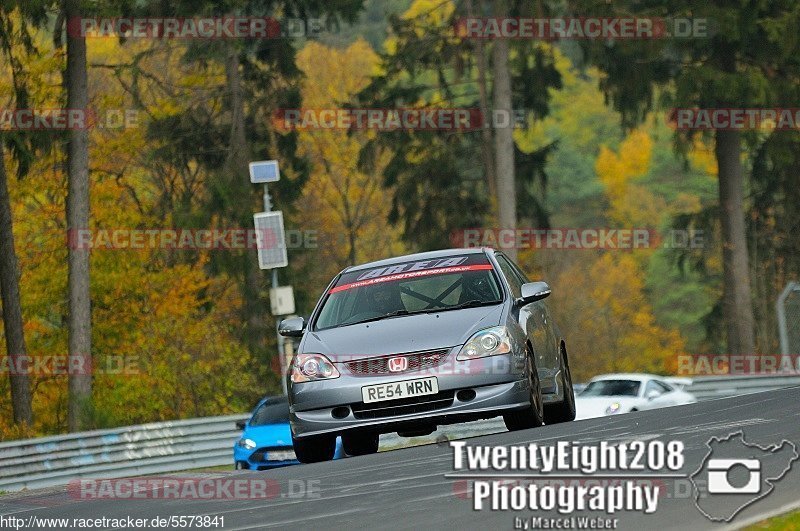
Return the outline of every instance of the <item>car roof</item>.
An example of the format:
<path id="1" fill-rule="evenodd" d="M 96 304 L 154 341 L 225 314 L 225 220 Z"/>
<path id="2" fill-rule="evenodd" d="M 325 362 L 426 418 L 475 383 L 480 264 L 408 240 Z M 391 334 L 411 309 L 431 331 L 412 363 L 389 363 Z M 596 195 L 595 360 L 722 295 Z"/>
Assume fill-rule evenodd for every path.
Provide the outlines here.
<path id="1" fill-rule="evenodd" d="M 387 266 L 406 262 L 439 259 L 453 256 L 469 254 L 478 254 L 485 253 L 492 249 L 483 247 L 481 248 L 455 248 L 411 254 L 375 261 L 346 268 L 343 272 L 355 271 L 377 267 Z"/>
<path id="2" fill-rule="evenodd" d="M 664 380 L 664 378 L 657 375 L 645 373 L 612 373 L 610 374 L 605 374 L 596 376 L 590 380 L 592 381 L 611 380 L 630 380 L 643 381 L 653 379 Z"/>

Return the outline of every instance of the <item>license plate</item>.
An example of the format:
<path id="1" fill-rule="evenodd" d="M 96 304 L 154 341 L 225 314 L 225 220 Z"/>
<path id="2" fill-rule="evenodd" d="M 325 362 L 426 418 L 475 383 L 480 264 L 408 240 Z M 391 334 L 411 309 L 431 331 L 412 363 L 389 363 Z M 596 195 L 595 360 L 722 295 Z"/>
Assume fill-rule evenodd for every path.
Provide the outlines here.
<path id="1" fill-rule="evenodd" d="M 296 456 L 294 450 L 284 450 L 280 451 L 267 451 L 267 461 L 281 461 L 296 460 Z"/>
<path id="2" fill-rule="evenodd" d="M 439 391 L 436 377 L 425 378 L 398 382 L 394 382 L 371 385 L 362 387 L 362 398 L 364 403 L 369 403 L 435 394 Z"/>

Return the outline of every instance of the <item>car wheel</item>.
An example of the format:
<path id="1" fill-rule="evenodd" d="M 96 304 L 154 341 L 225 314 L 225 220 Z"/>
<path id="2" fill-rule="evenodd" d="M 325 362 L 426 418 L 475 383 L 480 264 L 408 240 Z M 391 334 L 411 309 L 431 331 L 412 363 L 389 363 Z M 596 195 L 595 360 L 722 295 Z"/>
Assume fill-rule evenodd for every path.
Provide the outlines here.
<path id="1" fill-rule="evenodd" d="M 327 435 L 317 436 L 305 437 L 297 439 L 292 437 L 295 454 L 298 460 L 302 463 L 312 463 L 332 460 L 335 452 L 335 436 Z"/>
<path id="2" fill-rule="evenodd" d="M 352 434 L 342 434 L 342 440 L 343 448 L 346 454 L 350 456 L 356 456 L 372 454 L 378 452 L 379 442 L 379 433 L 354 433 Z"/>
<path id="3" fill-rule="evenodd" d="M 503 415 L 504 423 L 509 431 L 515 431 L 538 427 L 543 424 L 543 411 L 541 389 L 540 383 L 533 359 L 533 352 L 528 347 L 526 362 L 526 375 L 530 392 L 530 404 L 527 408 L 506 413 Z"/>
<path id="4" fill-rule="evenodd" d="M 545 423 L 549 425 L 554 424 L 573 421 L 576 416 L 576 409 L 574 393 L 569 365 L 566 351 L 562 349 L 561 363 L 562 383 L 564 391 L 564 398 L 561 402 L 553 404 L 548 404 L 544 406 L 544 417 Z"/>

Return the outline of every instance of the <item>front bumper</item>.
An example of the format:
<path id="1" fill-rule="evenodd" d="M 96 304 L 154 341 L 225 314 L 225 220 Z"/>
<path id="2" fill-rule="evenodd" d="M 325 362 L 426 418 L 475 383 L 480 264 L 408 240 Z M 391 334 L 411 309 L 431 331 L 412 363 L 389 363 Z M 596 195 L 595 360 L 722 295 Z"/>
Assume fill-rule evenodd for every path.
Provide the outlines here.
<path id="1" fill-rule="evenodd" d="M 456 355 L 460 347 L 454 347 L 443 363 L 430 369 L 391 374 L 360 376 L 350 373 L 345 363 L 337 363 L 341 376 L 335 379 L 292 384 L 290 391 L 290 416 L 293 435 L 297 438 L 316 435 L 365 430 L 387 433 L 398 431 L 412 431 L 426 427 L 497 416 L 506 410 L 520 409 L 529 406 L 529 388 L 524 373 L 524 351 L 466 361 L 456 361 Z M 432 376 L 436 376 L 439 390 L 438 394 L 366 404 L 362 400 L 361 387 L 378 383 L 402 382 Z"/>
<path id="2" fill-rule="evenodd" d="M 258 448 L 251 450 L 241 447 L 234 443 L 234 464 L 239 468 L 250 470 L 262 470 L 298 464 L 300 462 L 295 459 L 285 460 L 272 460 L 268 459 L 270 450 L 287 451 L 294 451 L 291 446 L 279 448 Z"/>

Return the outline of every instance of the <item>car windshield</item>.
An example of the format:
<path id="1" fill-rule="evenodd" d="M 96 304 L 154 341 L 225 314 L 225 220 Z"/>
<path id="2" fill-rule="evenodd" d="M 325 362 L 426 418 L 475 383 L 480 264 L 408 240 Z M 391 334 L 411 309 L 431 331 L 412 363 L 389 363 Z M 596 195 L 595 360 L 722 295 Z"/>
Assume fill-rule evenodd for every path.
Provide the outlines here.
<path id="1" fill-rule="evenodd" d="M 329 292 L 316 323 L 316 329 L 320 330 L 415 313 L 439 311 L 501 303 L 501 293 L 492 266 L 484 254 L 463 255 L 434 260 L 416 261 L 344 273 Z"/>
<path id="2" fill-rule="evenodd" d="M 631 380 L 600 380 L 589 383 L 587 386 L 579 395 L 583 397 L 602 396 L 638 396 L 639 390 L 641 385 L 639 381 Z"/>
<path id="3" fill-rule="evenodd" d="M 258 426 L 272 424 L 284 423 L 289 422 L 289 409 L 287 400 L 279 400 L 264 403 L 255 411 L 250 421 L 250 426 Z"/>

